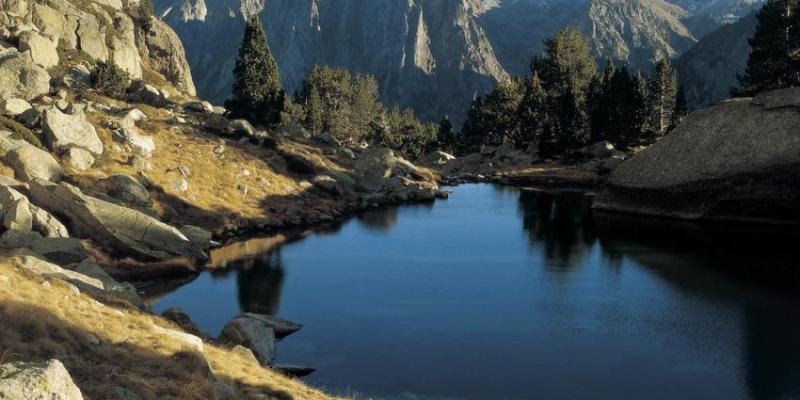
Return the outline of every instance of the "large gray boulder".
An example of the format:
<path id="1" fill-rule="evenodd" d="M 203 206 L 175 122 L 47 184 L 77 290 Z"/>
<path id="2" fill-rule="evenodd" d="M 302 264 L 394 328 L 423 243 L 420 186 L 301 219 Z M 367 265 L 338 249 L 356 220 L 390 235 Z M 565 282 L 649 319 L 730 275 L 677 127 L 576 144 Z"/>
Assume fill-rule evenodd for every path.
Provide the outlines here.
<path id="1" fill-rule="evenodd" d="M 302 325 L 286 320 L 281 319 L 270 315 L 253 313 L 243 313 L 236 317 L 239 318 L 247 318 L 255 320 L 272 329 L 277 339 L 281 339 L 299 331 L 302 327 Z"/>
<path id="2" fill-rule="evenodd" d="M 44 210 L 30 203 L 27 197 L 10 186 L 0 184 L 0 218 L 2 218 L 4 227 L 9 230 L 26 231 L 35 231 L 46 237 L 68 237 L 67 229 L 54 217 Z"/>
<path id="3" fill-rule="evenodd" d="M 17 256 L 12 259 L 18 267 L 38 275 L 49 278 L 57 278 L 73 284 L 83 290 L 104 290 L 104 284 L 99 280 L 80 273 L 63 268 L 53 263 L 46 261 L 39 257 L 30 255 Z"/>
<path id="4" fill-rule="evenodd" d="M 84 114 L 79 112 L 74 115 L 66 114 L 54 107 L 44 110 L 42 118 L 42 126 L 48 146 L 53 150 L 66 150 L 71 147 L 77 147 L 85 149 L 95 155 L 99 155 L 103 153 L 103 144 L 98 136 L 94 127 L 86 118 Z"/>
<path id="5" fill-rule="evenodd" d="M 44 94 L 48 93 L 50 89 L 50 76 L 44 68 L 32 62 L 29 53 L 21 53 L 14 49 L 0 49 L 0 100 L 15 98 L 21 98 L 25 100 L 30 100 Z"/>
<path id="6" fill-rule="evenodd" d="M 167 259 L 175 257 L 186 257 L 196 260 L 205 260 L 206 256 L 200 248 L 177 229 L 141 212 L 92 197 L 84 194 L 76 187 L 63 183 L 57 185 L 42 181 L 35 181 L 30 184 L 31 199 L 33 203 L 68 221 L 72 233 L 79 237 L 88 237 L 128 255 L 146 259 Z"/>
<path id="7" fill-rule="evenodd" d="M 64 12 L 61 12 L 47 5 L 42 4 L 34 1 L 32 9 L 32 21 L 40 30 L 43 34 L 61 46 L 68 49 L 75 49 L 77 45 L 77 37 L 76 33 L 77 25 L 77 21 L 72 22 L 67 19 Z"/>
<path id="8" fill-rule="evenodd" d="M 268 366 L 274 363 L 276 356 L 276 339 L 274 330 L 260 321 L 250 318 L 237 317 L 227 323 L 220 334 L 219 340 L 233 345 L 240 345 L 250 349 L 262 365 Z"/>
<path id="9" fill-rule="evenodd" d="M 49 153 L 23 141 L 19 141 L 19 146 L 9 149 L 3 157 L 3 161 L 13 169 L 16 178 L 26 182 L 35 179 L 41 179 L 51 181 L 58 181 L 62 178 L 64 171 L 56 159 Z"/>
<path id="10" fill-rule="evenodd" d="M 47 69 L 51 68 L 59 64 L 59 57 L 56 48 L 56 43 L 36 32 L 32 31 L 25 31 L 19 37 L 19 50 L 25 52 L 29 52 L 33 62 Z"/>
<path id="11" fill-rule="evenodd" d="M 0 398 L 4 399 L 25 400 L 82 400 L 83 396 L 73 381 L 69 373 L 61 362 L 57 360 L 50 360 L 42 363 L 22 362 L 16 362 L 0 365 Z"/>
<path id="12" fill-rule="evenodd" d="M 104 27 L 101 27 L 96 18 L 90 14 L 82 14 L 79 18 L 79 23 L 77 33 L 80 50 L 84 52 L 92 58 L 101 61 L 106 61 L 108 57 L 108 47 L 106 44 L 106 36 Z"/>
<path id="13" fill-rule="evenodd" d="M 387 179 L 391 176 L 393 169 L 398 159 L 391 149 L 375 147 L 364 151 L 358 158 L 355 164 L 355 173 L 359 189 L 368 192 L 380 192 L 384 187 Z"/>
<path id="14" fill-rule="evenodd" d="M 694 112 L 672 133 L 616 168 L 610 176 L 608 188 L 596 197 L 595 208 L 685 218 L 800 220 L 800 144 L 800 87 L 763 93 L 754 99 L 736 99 Z"/>

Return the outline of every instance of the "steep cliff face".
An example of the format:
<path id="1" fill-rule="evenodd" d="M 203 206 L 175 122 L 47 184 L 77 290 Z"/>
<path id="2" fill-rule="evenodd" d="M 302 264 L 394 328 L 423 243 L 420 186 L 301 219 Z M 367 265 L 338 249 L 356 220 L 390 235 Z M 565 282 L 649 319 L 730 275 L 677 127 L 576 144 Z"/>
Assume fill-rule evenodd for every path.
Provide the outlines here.
<path id="1" fill-rule="evenodd" d="M 161 12 L 182 38 L 197 78 L 200 93 L 220 103 L 229 95 L 232 70 L 243 27 L 243 16 L 259 11 L 264 23 L 271 49 L 279 65 L 285 87 L 291 93 L 299 88 L 304 78 L 314 65 L 326 65 L 343 67 L 351 71 L 373 74 L 380 81 L 384 102 L 414 107 L 423 117 L 434 119 L 444 113 L 461 114 L 475 93 L 488 90 L 494 82 L 509 76 L 497 59 L 483 29 L 475 16 L 495 6 L 493 1 L 392 0 L 379 2 L 368 0 L 285 0 L 240 2 L 237 8 L 220 2 L 204 3 L 177 0 L 160 5 Z"/>
<path id="2" fill-rule="evenodd" d="M 701 39 L 698 44 L 679 58 L 675 63 L 681 82 L 684 86 L 689 105 L 693 108 L 703 107 L 717 101 L 727 98 L 731 88 L 738 84 L 737 75 L 743 73 L 746 66 L 750 50 L 748 39 L 752 37 L 757 25 L 756 14 L 752 13 L 732 24 L 725 25 Z"/>
<path id="3" fill-rule="evenodd" d="M 665 57 L 672 58 L 689 49 L 696 41 L 691 31 L 683 24 L 682 20 L 689 17 L 689 13 L 678 6 L 659 0 L 592 0 L 587 6 L 583 14 L 578 22 L 589 37 L 596 55 L 601 58 L 626 61 L 636 68 L 648 70 L 655 60 Z"/>

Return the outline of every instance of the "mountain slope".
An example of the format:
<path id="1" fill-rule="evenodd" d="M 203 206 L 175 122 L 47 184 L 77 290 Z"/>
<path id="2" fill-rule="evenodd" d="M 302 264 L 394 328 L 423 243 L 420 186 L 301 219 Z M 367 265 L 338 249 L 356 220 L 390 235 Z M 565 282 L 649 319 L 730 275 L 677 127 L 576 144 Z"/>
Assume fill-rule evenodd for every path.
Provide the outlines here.
<path id="1" fill-rule="evenodd" d="M 652 62 L 664 57 L 672 58 L 689 49 L 696 41 L 691 31 L 683 24 L 682 19 L 687 18 L 691 15 L 678 6 L 659 0 L 594 0 L 589 3 L 577 22 L 589 37 L 596 55 L 600 58 L 608 58 L 619 61 L 626 61 L 634 67 L 649 70 Z"/>
<path id="2" fill-rule="evenodd" d="M 265 3 L 243 2 L 236 9 L 222 2 L 204 3 L 200 0 L 191 3 L 174 0 L 160 7 L 166 18 L 183 39 L 197 80 L 200 93 L 220 103 L 228 96 L 231 73 L 243 26 L 244 10 L 260 11 L 271 49 L 279 65 L 285 87 L 291 93 L 299 88 L 304 78 L 314 65 L 326 65 L 342 67 L 354 72 L 374 74 L 381 85 L 383 100 L 388 103 L 414 107 L 423 118 L 434 119 L 445 113 L 459 114 L 466 108 L 474 93 L 489 90 L 496 80 L 509 77 L 497 60 L 482 28 L 476 21 L 476 14 L 494 6 L 492 1 L 419 1 L 397 0 L 386 1 L 358 0 L 331 1 L 317 0 L 276 0 Z M 196 9 L 206 9 L 202 18 L 197 18 Z M 442 96 L 449 98 L 448 102 L 437 101 Z M 221 42 L 220 37 L 230 38 Z"/>
<path id="3" fill-rule="evenodd" d="M 737 74 L 741 74 L 745 68 L 750 49 L 747 41 L 754 33 L 757 23 L 754 11 L 737 22 L 726 25 L 709 34 L 699 41 L 697 45 L 680 57 L 675 63 L 681 82 L 684 87 L 689 105 L 693 108 L 702 107 L 714 102 L 727 98 L 731 88 L 737 84 Z"/>
<path id="4" fill-rule="evenodd" d="M 312 67 L 317 64 L 343 67 L 353 72 L 365 72 L 375 75 L 381 86 L 383 102 L 413 107 L 422 118 L 434 120 L 444 113 L 450 114 L 458 126 L 472 97 L 490 89 L 498 79 L 527 73 L 531 58 L 543 50 L 543 41 L 565 25 L 577 26 L 588 35 L 598 60 L 609 58 L 648 71 L 653 61 L 665 56 L 675 58 L 688 50 L 703 36 L 759 4 L 762 0 L 569 0 L 556 2 L 541 0 L 254 0 L 208 1 L 204 0 L 161 0 L 156 2 L 159 10 L 184 41 L 199 93 L 220 104 L 229 96 L 232 70 L 244 24 L 243 15 L 259 13 L 266 29 L 271 48 L 280 68 L 284 85 L 290 93 L 296 90 Z"/>

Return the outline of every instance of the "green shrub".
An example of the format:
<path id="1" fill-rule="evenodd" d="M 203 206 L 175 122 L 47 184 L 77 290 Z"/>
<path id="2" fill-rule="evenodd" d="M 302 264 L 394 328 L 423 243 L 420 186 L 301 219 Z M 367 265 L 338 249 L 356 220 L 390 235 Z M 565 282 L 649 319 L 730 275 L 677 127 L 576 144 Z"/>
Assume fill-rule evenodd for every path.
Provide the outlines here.
<path id="1" fill-rule="evenodd" d="M 4 130 L 12 132 L 12 138 L 24 140 L 41 149 L 45 148 L 39 137 L 32 131 L 16 121 L 7 117 L 0 115 L 0 130 Z"/>
<path id="2" fill-rule="evenodd" d="M 139 6 L 134 12 L 134 18 L 138 26 L 145 32 L 149 32 L 152 27 L 152 18 L 154 14 L 154 8 L 151 0 L 141 0 Z"/>
<path id="3" fill-rule="evenodd" d="M 114 98 L 123 98 L 129 85 L 130 79 L 128 73 L 120 68 L 112 62 L 98 62 L 91 74 L 92 87 L 99 93 Z"/>

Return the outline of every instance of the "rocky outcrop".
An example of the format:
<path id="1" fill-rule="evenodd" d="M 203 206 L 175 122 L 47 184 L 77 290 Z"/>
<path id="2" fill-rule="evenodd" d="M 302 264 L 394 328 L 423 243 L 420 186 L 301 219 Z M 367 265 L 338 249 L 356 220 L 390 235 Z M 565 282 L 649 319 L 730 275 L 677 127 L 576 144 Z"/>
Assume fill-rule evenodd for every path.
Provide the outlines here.
<path id="1" fill-rule="evenodd" d="M 66 114 L 54 107 L 45 110 L 42 117 L 42 126 L 48 146 L 53 150 L 65 151 L 72 147 L 76 147 L 84 149 L 95 155 L 99 155 L 103 153 L 103 143 L 99 138 L 93 125 L 88 121 L 83 113 L 78 113 L 74 115 Z"/>
<path id="2" fill-rule="evenodd" d="M 43 94 L 47 93 L 50 89 L 50 76 L 44 68 L 31 62 L 29 53 L 22 53 L 13 48 L 4 49 L 0 48 L 0 100 L 4 100 L 12 98 L 21 98 L 26 100 L 30 100 Z"/>
<path id="3" fill-rule="evenodd" d="M 144 37 L 144 48 L 146 51 L 146 57 L 151 67 L 160 73 L 171 83 L 177 88 L 183 92 L 193 96 L 196 95 L 195 87 L 182 43 L 175 32 L 164 23 L 160 21 L 154 21 L 151 29 Z"/>
<path id="4" fill-rule="evenodd" d="M 2 160 L 13 169 L 16 178 L 25 181 L 29 181 L 35 179 L 41 179 L 51 181 L 59 181 L 63 175 L 63 171 L 60 165 L 51 154 L 28 143 L 17 139 L 14 147 L 8 149 Z"/>
<path id="5" fill-rule="evenodd" d="M 81 392 L 72 379 L 69 373 L 61 362 L 57 360 L 50 360 L 42 363 L 22 362 L 16 362 L 0 365 L 0 397 L 6 399 L 18 399 L 79 400 L 83 399 Z"/>
<path id="6" fill-rule="evenodd" d="M 71 232 L 79 237 L 86 237 L 126 253 L 147 259 L 168 259 L 174 257 L 186 257 L 196 260 L 203 260 L 207 257 L 198 246 L 187 239 L 180 231 L 141 212 L 85 195 L 77 187 L 64 183 L 57 185 L 41 181 L 33 181 L 30 186 L 31 195 L 33 203 L 65 219 L 69 224 Z"/>
<path id="7" fill-rule="evenodd" d="M 4 227 L 9 230 L 28 231 L 35 231 L 46 237 L 68 237 L 67 229 L 54 217 L 46 211 L 30 203 L 26 196 L 14 189 L 5 185 L 0 185 L 0 215 L 2 219 Z"/>
<path id="8" fill-rule="evenodd" d="M 608 188 L 597 196 L 595 208 L 694 219 L 700 218 L 723 219 L 752 219 L 800 221 L 800 145 L 797 129 L 800 124 L 800 88 L 793 88 L 764 93 L 753 99 L 736 99 L 695 112 L 672 133 L 620 165 L 610 176 Z"/>
<path id="9" fill-rule="evenodd" d="M 19 51 L 25 52 L 29 52 L 33 62 L 44 68 L 49 69 L 59 64 L 59 57 L 57 52 L 55 43 L 36 32 L 32 31 L 28 31 L 22 33 L 19 37 Z"/>

